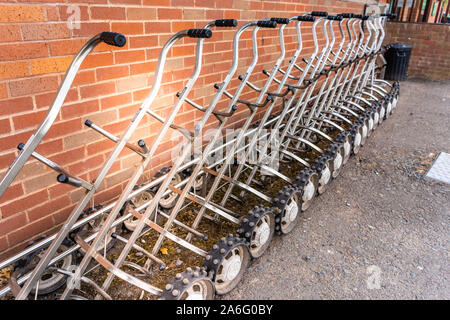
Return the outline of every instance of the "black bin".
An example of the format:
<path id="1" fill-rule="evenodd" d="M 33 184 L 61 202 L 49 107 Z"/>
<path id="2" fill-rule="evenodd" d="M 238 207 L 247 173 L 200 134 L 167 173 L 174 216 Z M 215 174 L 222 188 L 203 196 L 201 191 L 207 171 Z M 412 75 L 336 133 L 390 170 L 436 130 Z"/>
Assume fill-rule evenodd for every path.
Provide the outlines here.
<path id="1" fill-rule="evenodd" d="M 385 58 L 387 62 L 385 74 L 385 80 L 399 80 L 397 81 L 405 80 L 411 54 L 412 46 L 406 44 L 396 43 L 394 44 L 390 44 L 386 46 Z"/>

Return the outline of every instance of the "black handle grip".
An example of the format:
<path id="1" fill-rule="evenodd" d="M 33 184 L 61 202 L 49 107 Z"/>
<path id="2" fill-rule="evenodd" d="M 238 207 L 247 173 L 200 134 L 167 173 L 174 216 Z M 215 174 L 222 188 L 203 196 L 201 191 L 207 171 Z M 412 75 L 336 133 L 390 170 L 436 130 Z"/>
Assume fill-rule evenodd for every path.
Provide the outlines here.
<path id="1" fill-rule="evenodd" d="M 91 127 L 93 123 L 91 122 L 93 121 L 87 120 L 86 119 L 85 124 L 86 126 Z"/>
<path id="2" fill-rule="evenodd" d="M 339 15 L 329 15 L 331 16 L 327 16 L 327 18 L 328 20 L 339 21 L 343 20 L 343 17 Z"/>
<path id="3" fill-rule="evenodd" d="M 110 45 L 112 45 L 118 47 L 122 47 L 126 44 L 126 40 L 125 36 L 119 33 L 113 32 L 102 32 L 100 35 L 100 39 L 104 42 Z"/>
<path id="4" fill-rule="evenodd" d="M 277 24 L 275 21 L 258 21 L 257 24 L 258 27 L 267 28 L 276 28 Z"/>
<path id="5" fill-rule="evenodd" d="M 362 19 L 363 15 L 359 14 L 354 14 L 354 16 L 353 17 L 357 19 Z"/>
<path id="6" fill-rule="evenodd" d="M 369 18 L 369 16 L 367 15 L 363 15 L 361 19 L 364 20 L 368 20 Z"/>
<path id="7" fill-rule="evenodd" d="M 289 24 L 290 20 L 287 18 L 281 18 L 273 17 L 269 20 L 274 21 L 278 24 Z"/>
<path id="8" fill-rule="evenodd" d="M 389 19 L 393 19 L 397 18 L 397 14 L 389 14 Z"/>
<path id="9" fill-rule="evenodd" d="M 315 17 L 313 16 L 298 16 L 297 19 L 298 21 L 313 22 L 315 21 Z"/>
<path id="10" fill-rule="evenodd" d="M 322 11 L 312 11 L 310 14 L 311 16 L 324 17 L 328 16 L 328 12 Z"/>
<path id="11" fill-rule="evenodd" d="M 19 150 L 22 150 L 24 148 L 25 144 L 21 143 L 17 146 L 18 151 Z"/>
<path id="12" fill-rule="evenodd" d="M 235 27 L 239 24 L 238 23 L 236 19 L 222 19 L 218 20 L 215 20 L 215 26 L 220 27 Z"/>
<path id="13" fill-rule="evenodd" d="M 187 31 L 187 35 L 192 38 L 210 38 L 212 35 L 212 31 L 208 29 L 190 29 Z"/>
<path id="14" fill-rule="evenodd" d="M 346 19 L 351 18 L 355 17 L 354 16 L 354 14 L 352 13 L 341 13 L 343 14 L 338 14 L 341 16 Z"/>

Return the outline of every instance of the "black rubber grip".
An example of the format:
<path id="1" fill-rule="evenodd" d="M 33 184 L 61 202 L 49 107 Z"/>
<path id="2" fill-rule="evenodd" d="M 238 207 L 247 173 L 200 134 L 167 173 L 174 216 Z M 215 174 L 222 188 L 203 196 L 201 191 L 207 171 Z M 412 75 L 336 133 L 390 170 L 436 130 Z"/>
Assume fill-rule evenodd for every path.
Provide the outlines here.
<path id="1" fill-rule="evenodd" d="M 367 15 L 363 15 L 361 19 L 364 20 L 368 20 L 369 18 L 369 16 Z"/>
<path id="2" fill-rule="evenodd" d="M 138 139 L 138 146 L 142 148 L 146 147 L 146 142 L 144 140 L 140 139 L 139 141 Z"/>
<path id="3" fill-rule="evenodd" d="M 70 180 L 69 179 L 65 174 L 59 174 L 57 177 L 57 181 L 61 183 L 66 183 Z"/>
<path id="4" fill-rule="evenodd" d="M 315 21 L 315 17 L 313 16 L 298 16 L 297 19 L 299 21 L 313 22 Z"/>
<path id="5" fill-rule="evenodd" d="M 276 28 L 277 24 L 275 21 L 258 21 L 257 24 L 258 27 L 267 28 Z"/>
<path id="6" fill-rule="evenodd" d="M 220 27 L 235 27 L 239 24 L 238 23 L 236 19 L 222 19 L 218 20 L 215 20 L 215 26 Z"/>
<path id="7" fill-rule="evenodd" d="M 389 16 L 389 14 L 387 13 L 381 13 L 380 16 L 383 17 Z"/>
<path id="8" fill-rule="evenodd" d="M 118 47 L 123 47 L 126 43 L 126 39 L 124 35 L 119 33 L 113 32 L 102 32 L 100 35 L 100 39 L 104 42 L 110 45 L 112 45 Z"/>
<path id="9" fill-rule="evenodd" d="M 21 143 L 19 143 L 19 145 L 17 147 L 18 150 L 22 150 L 24 148 L 25 144 Z"/>
<path id="10" fill-rule="evenodd" d="M 287 18 L 280 18 L 274 17 L 269 20 L 274 21 L 278 24 L 289 24 L 290 20 Z"/>
<path id="11" fill-rule="evenodd" d="M 87 120 L 86 119 L 85 124 L 86 126 L 91 127 L 93 123 L 91 122 L 93 121 Z"/>
<path id="12" fill-rule="evenodd" d="M 355 17 L 354 16 L 354 14 L 352 13 L 341 13 L 343 14 L 338 14 L 341 16 L 346 19 L 351 18 Z"/>
<path id="13" fill-rule="evenodd" d="M 360 14 L 354 14 L 354 16 L 353 17 L 358 19 L 362 19 L 363 16 Z"/>
<path id="14" fill-rule="evenodd" d="M 232 111 L 236 111 L 238 109 L 237 105 L 233 105 L 232 107 Z"/>
<path id="15" fill-rule="evenodd" d="M 190 29 L 187 31 L 187 35 L 192 38 L 210 38 L 212 35 L 212 31 L 208 29 Z"/>
<path id="16" fill-rule="evenodd" d="M 312 11 L 310 14 L 311 16 L 324 17 L 328 16 L 328 12 L 322 11 Z"/>
<path id="17" fill-rule="evenodd" d="M 393 19 L 397 18 L 397 14 L 389 14 L 389 19 Z"/>
<path id="18" fill-rule="evenodd" d="M 328 20 L 339 21 L 343 20 L 343 17 L 339 15 L 329 15 L 331 16 L 327 16 L 327 18 Z"/>

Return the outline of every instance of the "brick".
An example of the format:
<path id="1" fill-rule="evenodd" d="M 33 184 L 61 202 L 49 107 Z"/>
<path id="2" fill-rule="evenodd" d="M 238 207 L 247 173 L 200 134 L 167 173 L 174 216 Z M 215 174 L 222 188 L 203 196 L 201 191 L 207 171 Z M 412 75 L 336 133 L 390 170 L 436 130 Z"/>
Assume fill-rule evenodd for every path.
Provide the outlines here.
<path id="1" fill-rule="evenodd" d="M 143 33 L 143 23 L 133 22 L 114 22 L 110 25 L 112 25 L 111 29 L 115 32 L 119 32 L 126 35 L 141 34 Z M 142 18 L 142 20 L 147 20 L 147 18 Z"/>
<path id="2" fill-rule="evenodd" d="M 112 97 L 101 98 L 100 103 L 102 110 L 103 110 L 119 106 L 123 106 L 128 104 L 131 103 L 132 98 L 130 93 L 123 93 L 123 94 L 111 96 Z"/>
<path id="3" fill-rule="evenodd" d="M 27 221 L 25 213 L 22 213 L 15 215 L 6 219 L 1 219 L 0 222 L 0 234 L 5 235 L 14 230 L 19 228 L 26 224 Z"/>
<path id="4" fill-rule="evenodd" d="M 103 66 L 112 65 L 114 61 L 113 54 L 109 52 L 107 53 L 97 53 L 89 55 L 83 62 L 81 66 L 81 68 L 90 68 Z"/>
<path id="5" fill-rule="evenodd" d="M 14 98 L 6 100 L 0 101 L 0 116 L 7 115 L 11 115 L 17 113 L 19 113 L 32 110 L 33 108 L 33 101 L 31 97 L 22 97 L 20 98 Z"/>
<path id="6" fill-rule="evenodd" d="M 180 19 L 182 19 L 183 12 L 182 9 L 175 9 L 169 8 L 171 9 L 165 8 L 159 8 L 158 11 L 158 19 L 161 20 Z"/>
<path id="7" fill-rule="evenodd" d="M 36 106 L 38 109 L 48 107 L 53 101 L 56 95 L 56 92 L 47 92 L 49 93 L 40 94 L 36 95 L 35 98 L 36 102 Z M 77 88 L 73 88 L 71 89 L 70 89 L 66 97 L 65 102 L 66 103 L 73 101 L 78 99 L 78 92 Z"/>
<path id="8" fill-rule="evenodd" d="M 64 120 L 68 119 L 75 118 L 99 111 L 99 104 L 98 100 L 88 100 L 90 101 L 85 101 L 69 105 L 66 105 L 61 109 L 62 117 Z"/>
<path id="9" fill-rule="evenodd" d="M 7 83 L 0 83 L 0 99 L 6 98 L 8 95 L 6 84 Z"/>
<path id="10" fill-rule="evenodd" d="M 82 36 L 91 37 L 96 34 L 105 31 L 109 31 L 110 29 L 109 23 L 103 22 L 97 22 L 99 23 L 93 22 L 81 22 L 80 24 L 80 28 L 78 29 L 73 29 L 73 35 L 76 36 Z"/>
<path id="11" fill-rule="evenodd" d="M 25 129 L 26 128 L 35 127 L 40 123 L 41 123 L 48 111 L 44 110 L 43 111 L 35 112 L 18 116 L 13 117 L 14 128 L 17 130 Z"/>
<path id="12" fill-rule="evenodd" d="M 15 81 L 11 81 L 9 85 L 10 91 L 12 97 L 20 96 L 30 94 L 42 92 L 54 90 L 58 88 L 58 80 L 56 76 L 46 76 L 44 77 L 35 77 L 28 79 Z"/>
<path id="13" fill-rule="evenodd" d="M 96 81 L 95 76 L 95 71 L 93 70 L 87 70 L 85 71 L 81 71 L 77 72 L 77 74 L 72 84 L 72 86 L 77 86 L 86 84 L 93 83 Z"/>
<path id="14" fill-rule="evenodd" d="M 145 51 L 143 50 L 132 50 L 134 51 L 129 50 L 131 51 L 120 52 L 116 52 L 115 55 L 115 63 L 119 64 L 132 62 L 143 61 L 145 60 Z"/>
<path id="15" fill-rule="evenodd" d="M 7 44 L 0 45 L 0 61 L 14 60 L 18 60 L 32 58 L 37 58 L 44 57 L 48 56 L 48 51 L 47 47 L 45 43 L 37 42 L 39 43 L 22 43 L 14 44 L 14 46 Z"/>
<path id="16" fill-rule="evenodd" d="M 30 239 L 30 235 L 36 235 L 45 231 L 49 230 L 53 225 L 53 221 L 52 217 L 46 217 L 36 221 L 12 232 L 8 235 L 8 239 L 9 243 L 13 243 L 15 244 L 21 242 L 25 240 Z"/>
<path id="17" fill-rule="evenodd" d="M 13 199 L 21 197 L 24 193 L 22 184 L 18 183 L 10 186 L 8 188 L 0 200 L 4 203 Z M 14 158 L 14 156 L 9 159 L 8 158 L 7 165 L 11 164 Z M 6 157 L 4 156 L 0 156 L 0 164 L 4 163 L 3 162 L 2 158 Z"/>
<path id="18" fill-rule="evenodd" d="M 107 80 L 124 77 L 129 75 L 129 68 L 128 64 L 123 66 L 115 66 L 96 69 L 96 73 L 97 79 L 98 81 Z"/>
<path id="19" fill-rule="evenodd" d="M 20 78 L 29 75 L 29 67 L 27 62 L 23 61 L 18 61 L 14 62 L 0 63 L 0 79 L 7 79 Z"/>
<path id="20" fill-rule="evenodd" d="M 90 8 L 91 12 L 91 17 L 94 21 L 95 19 L 99 20 L 121 20 L 125 19 L 126 15 L 125 14 L 125 8 L 115 7 L 92 7 Z"/>
<path id="21" fill-rule="evenodd" d="M 25 40 L 43 40 L 56 39 L 67 38 L 71 36 L 71 31 L 68 27 L 66 23 L 46 23 L 42 24 L 25 24 L 21 26 L 24 41 Z"/>
<path id="22" fill-rule="evenodd" d="M 195 28 L 195 24 L 192 22 L 171 22 L 171 31 L 174 32 L 178 32 L 182 30 Z"/>
<path id="23" fill-rule="evenodd" d="M 145 33 L 148 34 L 166 33 L 170 33 L 171 31 L 171 25 L 168 23 L 159 23 L 155 21 L 156 22 L 146 22 L 145 25 Z"/>
<path id="24" fill-rule="evenodd" d="M 143 0 L 143 5 L 155 6 L 159 7 L 164 6 L 170 6 L 171 4 L 171 0 Z"/>
<path id="25" fill-rule="evenodd" d="M 79 119 L 75 119 L 67 121 L 54 123 L 52 127 L 50 129 L 46 136 L 47 139 L 58 137 L 60 137 L 77 131 L 81 129 L 81 120 Z"/>
<path id="26" fill-rule="evenodd" d="M 72 57 L 59 57 L 57 58 L 52 58 L 38 59 L 30 61 L 31 73 L 36 75 L 40 74 L 44 74 L 58 72 L 62 72 L 67 70 L 72 60 Z"/>
<path id="27" fill-rule="evenodd" d="M 82 39 L 64 39 L 66 40 L 61 40 L 53 41 L 49 42 L 49 46 L 51 55 L 54 56 L 73 55 L 79 51 L 82 47 L 86 41 Z"/>
<path id="28" fill-rule="evenodd" d="M 6 5 L 2 4 L 0 7 L 0 22 L 32 22 L 45 21 L 45 12 L 43 6 L 15 5 Z"/>
<path id="29" fill-rule="evenodd" d="M 144 63 L 139 63 L 130 65 L 130 71 L 131 75 L 135 75 L 137 74 L 154 72 L 156 68 L 157 63 L 155 62 L 142 62 Z"/>
<path id="30" fill-rule="evenodd" d="M 194 5 L 192 0 L 172 0 L 172 6 L 176 6 L 189 7 L 193 7 Z"/>
<path id="31" fill-rule="evenodd" d="M 142 8 L 127 8 L 127 19 L 130 20 L 153 20 L 157 18 L 157 9 L 153 8 L 144 8 L 140 7 Z"/>
<path id="32" fill-rule="evenodd" d="M 2 36 L 2 42 L 20 41 L 22 38 L 20 29 L 19 25 L 12 24 L 14 25 L 1 25 L 0 28 L 0 33 Z"/>
<path id="33" fill-rule="evenodd" d="M 25 198 L 20 198 L 20 200 L 14 201 L 1 207 L 2 213 L 2 217 L 5 218 L 9 217 L 19 212 L 23 212 L 27 209 L 35 206 L 48 200 L 48 195 L 46 190 L 42 190 L 31 195 L 27 195 Z"/>
<path id="34" fill-rule="evenodd" d="M 115 92 L 115 86 L 114 82 L 105 82 L 107 83 L 103 83 L 85 86 L 80 88 L 80 94 L 83 99 L 88 98 L 111 94 Z"/>
<path id="35" fill-rule="evenodd" d="M 41 142 L 37 148 L 37 152 L 45 156 L 51 155 L 62 151 L 63 147 L 62 139 L 56 139 L 58 140 L 47 141 Z"/>
<path id="36" fill-rule="evenodd" d="M 4 237 L 0 237 L 0 252 L 4 252 L 8 249 L 9 245 L 8 241 L 6 236 L 2 236 Z M 5 256 L 1 256 L 0 259 L 3 260 L 7 257 Z"/>
<path id="37" fill-rule="evenodd" d="M 130 48 L 134 49 L 135 48 L 145 48 L 155 46 L 159 45 L 158 44 L 158 37 L 156 36 L 137 36 L 133 37 L 129 37 L 129 42 Z"/>
<path id="38" fill-rule="evenodd" d="M 52 214 L 61 209 L 70 205 L 71 201 L 68 195 L 64 195 L 64 196 L 54 199 L 53 199 L 49 202 L 46 203 L 31 210 L 27 213 L 28 219 L 31 222 L 35 221 L 44 217 L 52 215 Z"/>
<path id="39" fill-rule="evenodd" d="M 100 167 L 104 162 L 104 160 L 103 155 L 99 155 L 89 158 L 83 158 L 83 160 L 72 165 L 67 169 L 72 173 L 76 175 L 79 175 L 87 172 L 90 170 Z"/>
<path id="40" fill-rule="evenodd" d="M 148 77 L 145 75 L 138 75 L 130 77 L 123 79 L 117 80 L 116 85 L 119 92 L 141 88 L 143 88 L 147 86 L 147 81 Z"/>

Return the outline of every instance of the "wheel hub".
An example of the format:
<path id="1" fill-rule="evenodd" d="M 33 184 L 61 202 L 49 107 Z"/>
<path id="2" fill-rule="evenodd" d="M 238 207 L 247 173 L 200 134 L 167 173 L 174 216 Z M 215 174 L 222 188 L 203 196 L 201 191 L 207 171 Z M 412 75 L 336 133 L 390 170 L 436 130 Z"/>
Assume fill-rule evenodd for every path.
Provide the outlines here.
<path id="1" fill-rule="evenodd" d="M 374 123 L 377 124 L 379 123 L 379 118 L 380 116 L 378 112 L 377 111 L 374 115 Z"/>
<path id="2" fill-rule="evenodd" d="M 363 138 L 367 137 L 368 129 L 366 124 L 364 124 L 362 128 L 362 136 Z"/>
<path id="3" fill-rule="evenodd" d="M 385 114 L 385 109 L 383 106 L 380 111 L 380 118 L 383 118 Z"/>
<path id="4" fill-rule="evenodd" d="M 232 280 L 238 275 L 241 268 L 242 261 L 239 255 L 234 255 L 227 260 L 226 259 L 223 265 L 223 278 L 226 282 Z"/>
<path id="5" fill-rule="evenodd" d="M 341 166 L 343 161 L 343 159 L 339 151 L 336 155 L 336 156 L 333 162 L 334 170 L 334 171 L 338 170 Z"/>
<path id="6" fill-rule="evenodd" d="M 370 117 L 368 124 L 369 122 L 369 130 L 372 131 L 374 127 L 374 120 L 371 118 Z"/>
<path id="7" fill-rule="evenodd" d="M 296 218 L 298 213 L 298 206 L 296 202 L 292 200 L 286 209 L 285 221 L 289 223 L 293 222 Z"/>
<path id="8" fill-rule="evenodd" d="M 256 246 L 260 246 L 265 244 L 268 240 L 270 236 L 270 227 L 267 223 L 266 221 L 262 220 L 261 224 L 256 230 L 255 238 L 254 243 Z"/>
<path id="9" fill-rule="evenodd" d="M 324 169 L 322 171 L 321 177 L 319 181 L 320 185 L 326 185 L 330 179 L 331 175 L 328 165 L 326 165 Z"/>
<path id="10" fill-rule="evenodd" d="M 392 108 L 392 104 L 390 101 L 387 106 L 387 113 L 389 114 L 391 112 Z"/>
<path id="11" fill-rule="evenodd" d="M 191 287 L 186 291 L 188 294 L 185 300 L 204 300 L 203 292 L 203 288 L 201 286 L 197 285 L 195 286 L 199 287 L 199 291 L 195 291 L 194 288 L 194 286 Z"/>
<path id="12" fill-rule="evenodd" d="M 303 201 L 308 201 L 312 199 L 314 195 L 314 183 L 311 181 L 309 181 L 307 185 L 305 187 L 303 193 Z"/>
<path id="13" fill-rule="evenodd" d="M 349 142 L 348 141 L 347 139 L 344 144 L 344 150 L 345 156 L 348 156 L 350 154 L 351 146 Z"/>
<path id="14" fill-rule="evenodd" d="M 355 136 L 354 141 L 354 145 L 359 146 L 361 143 L 362 138 L 360 133 L 358 132 Z"/>

